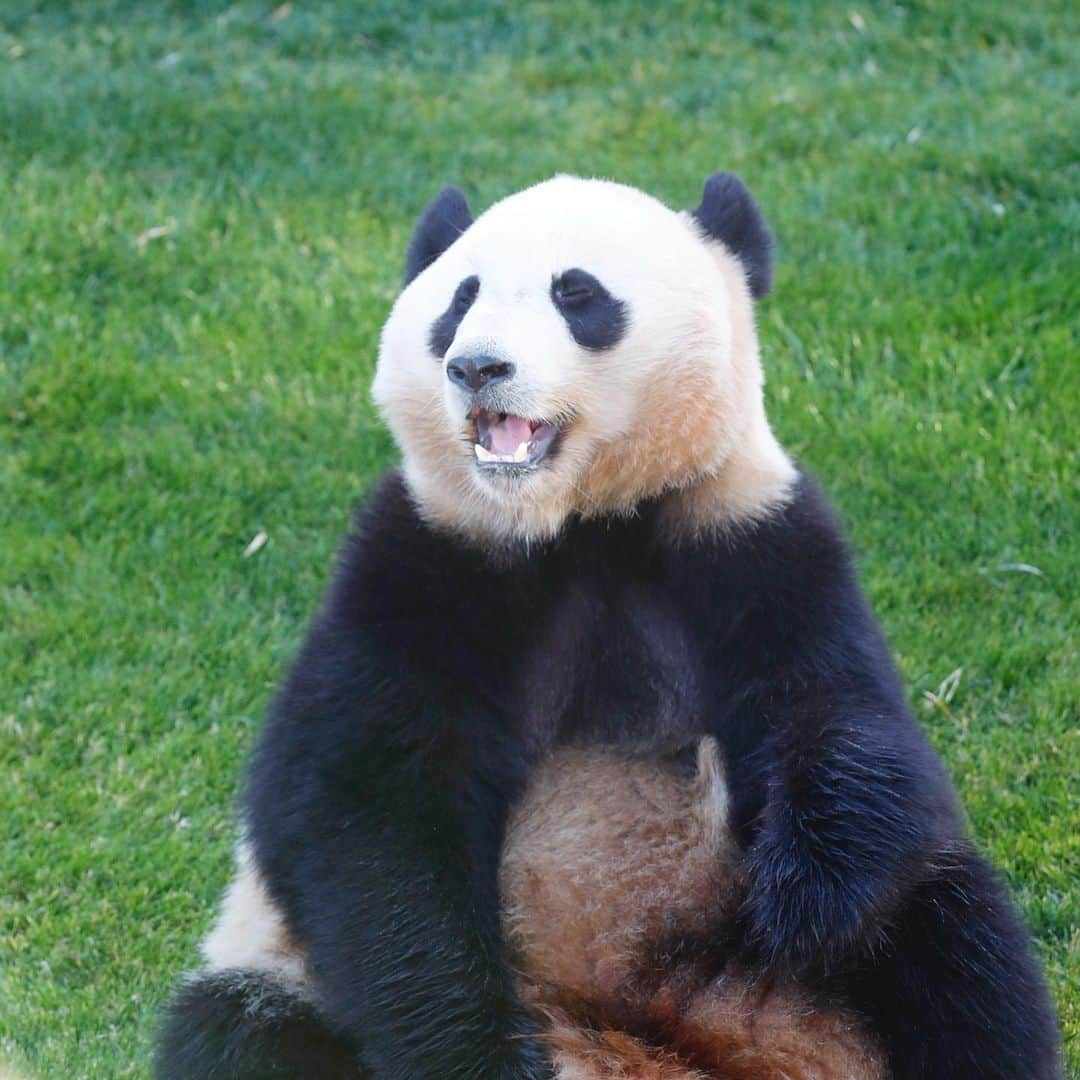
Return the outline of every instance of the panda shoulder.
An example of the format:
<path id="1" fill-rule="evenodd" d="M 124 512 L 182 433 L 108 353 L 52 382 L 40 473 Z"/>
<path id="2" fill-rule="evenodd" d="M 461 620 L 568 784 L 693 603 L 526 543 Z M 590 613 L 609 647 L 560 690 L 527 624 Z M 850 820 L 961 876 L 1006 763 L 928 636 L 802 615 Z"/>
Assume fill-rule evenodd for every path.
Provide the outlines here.
<path id="1" fill-rule="evenodd" d="M 681 534 L 692 538 L 689 547 L 695 547 L 711 561 L 731 572 L 737 563 L 745 579 L 762 578 L 761 584 L 774 584 L 791 579 L 829 586 L 838 574 L 845 577 L 852 567 L 852 553 L 841 518 L 813 474 L 801 465 L 793 465 L 793 475 L 780 500 L 764 506 L 758 514 L 726 521 L 711 529 Z M 665 531 L 678 550 L 687 550 L 676 527 L 678 523 L 670 513 L 664 521 Z M 685 516 L 690 516 L 684 501 L 675 505 L 675 511 Z"/>
<path id="2" fill-rule="evenodd" d="M 353 513 L 351 528 L 338 552 L 335 569 L 323 605 L 323 622 L 358 626 L 367 623 L 385 628 L 411 619 L 416 627 L 426 624 L 439 601 L 456 605 L 472 557 L 464 541 L 450 532 L 436 528 L 424 517 L 400 469 L 390 469 L 379 479 Z"/>
<path id="3" fill-rule="evenodd" d="M 365 541 L 385 536 L 402 539 L 412 533 L 423 529 L 422 519 L 400 468 L 390 468 L 381 475 L 353 509 L 349 541 L 350 545 L 362 546 Z"/>
<path id="4" fill-rule="evenodd" d="M 690 543 L 677 543 L 670 556 L 679 566 L 677 579 L 688 610 L 699 611 L 706 622 L 729 619 L 731 611 L 745 612 L 731 646 L 755 666 L 761 658 L 785 656 L 798 665 L 812 664 L 831 654 L 838 642 L 877 638 L 875 623 L 859 586 L 853 552 L 838 514 L 811 474 L 800 467 L 785 502 L 760 517 L 696 536 Z"/>

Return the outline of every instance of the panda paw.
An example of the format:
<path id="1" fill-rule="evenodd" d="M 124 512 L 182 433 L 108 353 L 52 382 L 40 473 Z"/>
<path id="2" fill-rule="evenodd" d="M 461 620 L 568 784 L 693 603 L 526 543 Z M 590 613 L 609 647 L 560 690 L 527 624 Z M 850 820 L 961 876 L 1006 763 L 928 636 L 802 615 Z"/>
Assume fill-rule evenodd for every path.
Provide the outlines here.
<path id="1" fill-rule="evenodd" d="M 858 946 L 865 936 L 866 915 L 873 905 L 874 884 L 864 876 L 846 872 L 803 850 L 792 839 L 782 842 L 762 836 L 749 853 L 749 891 L 740 914 L 749 957 L 769 968 L 796 972 L 821 969 Z"/>

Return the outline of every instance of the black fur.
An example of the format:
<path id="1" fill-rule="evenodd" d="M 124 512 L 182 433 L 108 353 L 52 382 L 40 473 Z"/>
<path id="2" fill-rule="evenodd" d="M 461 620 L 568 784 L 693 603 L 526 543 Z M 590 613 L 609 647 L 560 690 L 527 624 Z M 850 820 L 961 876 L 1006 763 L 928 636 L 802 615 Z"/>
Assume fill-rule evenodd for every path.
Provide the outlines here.
<path id="1" fill-rule="evenodd" d="M 629 316 L 626 304 L 612 295 L 595 276 L 582 269 L 574 268 L 554 278 L 551 288 L 551 298 L 562 315 L 575 341 L 585 349 L 601 350 L 613 347 L 625 334 L 629 326 Z"/>
<path id="2" fill-rule="evenodd" d="M 415 227 L 407 251 L 403 287 L 407 285 L 442 254 L 466 231 L 473 221 L 465 196 L 456 186 L 445 186 L 426 208 Z"/>
<path id="3" fill-rule="evenodd" d="M 251 774 L 245 810 L 258 864 L 295 937 L 307 948 L 329 1025 L 352 1034 L 375 1078 L 530 1078 L 550 1075 L 541 1046 L 516 998 L 499 939 L 496 870 L 505 816 L 539 754 L 561 741 L 616 742 L 667 752 L 711 732 L 724 748 L 738 836 L 745 847 L 752 897 L 743 915 L 750 959 L 842 994 L 865 1016 L 888 1050 L 894 1080 L 1050 1080 L 1061 1075 L 1054 1018 L 1026 933 L 997 880 L 968 842 L 947 776 L 908 710 L 883 640 L 856 583 L 848 551 L 830 510 L 810 479 L 802 477 L 792 503 L 769 520 L 725 538 L 674 549 L 662 540 L 656 504 L 629 520 L 570 522 L 558 540 L 496 560 L 422 524 L 399 476 L 391 474 L 374 496 L 344 550 L 334 583 L 268 719 Z M 186 1023 L 177 1007 L 174 1044 L 184 1045 Z"/>
<path id="4" fill-rule="evenodd" d="M 273 979 L 249 972 L 221 971 L 201 975 L 185 985 L 174 998 L 161 1033 L 154 1065 L 154 1075 L 160 1080 L 364 1080 L 371 1080 L 370 1073 L 359 1065 L 359 1057 L 346 1038 L 333 1034 L 313 1006 L 280 987 Z"/>
<path id="5" fill-rule="evenodd" d="M 462 280 L 457 287 L 445 312 L 432 324 L 428 340 L 429 348 L 436 357 L 443 358 L 451 345 L 461 322 L 472 306 L 479 292 L 480 285 L 479 278 L 474 274 Z"/>
<path id="6" fill-rule="evenodd" d="M 771 292 L 773 236 L 758 205 L 742 180 L 732 173 L 716 172 L 707 179 L 700 205 L 692 214 L 707 236 L 724 244 L 743 264 L 752 296 L 757 300 Z"/>

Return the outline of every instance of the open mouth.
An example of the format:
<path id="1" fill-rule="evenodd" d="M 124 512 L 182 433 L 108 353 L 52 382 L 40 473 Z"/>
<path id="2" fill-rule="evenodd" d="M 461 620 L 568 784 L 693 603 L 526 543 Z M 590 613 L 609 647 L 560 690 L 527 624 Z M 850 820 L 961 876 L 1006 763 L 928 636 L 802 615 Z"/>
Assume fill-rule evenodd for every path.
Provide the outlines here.
<path id="1" fill-rule="evenodd" d="M 509 470 L 521 470 L 533 468 L 540 464 L 553 449 L 560 433 L 559 428 L 547 421 L 530 419 L 503 412 L 497 412 L 476 408 L 468 414 L 475 424 L 474 454 L 478 465 L 485 468 Z"/>

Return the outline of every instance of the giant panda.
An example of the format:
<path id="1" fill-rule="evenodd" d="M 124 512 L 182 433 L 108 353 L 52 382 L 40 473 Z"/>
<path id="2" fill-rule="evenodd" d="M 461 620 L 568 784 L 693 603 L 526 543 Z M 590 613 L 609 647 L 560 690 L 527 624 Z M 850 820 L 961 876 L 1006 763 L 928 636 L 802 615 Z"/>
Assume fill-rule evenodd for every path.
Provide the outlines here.
<path id="1" fill-rule="evenodd" d="M 178 988 L 163 1025 L 155 1063 L 160 1080 L 246 1078 L 756 1080 L 1052 1080 L 1062 1074 L 1055 1020 L 1029 938 L 997 876 L 973 847 L 945 772 L 908 710 L 886 646 L 860 591 L 841 527 L 815 482 L 778 444 L 765 413 L 753 304 L 771 289 L 772 237 L 757 203 L 737 176 L 716 173 L 693 212 L 676 212 L 639 189 L 563 175 L 500 200 L 475 221 L 460 190 L 445 188 L 420 217 L 406 254 L 405 283 L 382 333 L 373 395 L 403 454 L 361 509 L 319 613 L 270 711 L 248 776 L 236 875 L 203 950 L 206 963 Z"/>

